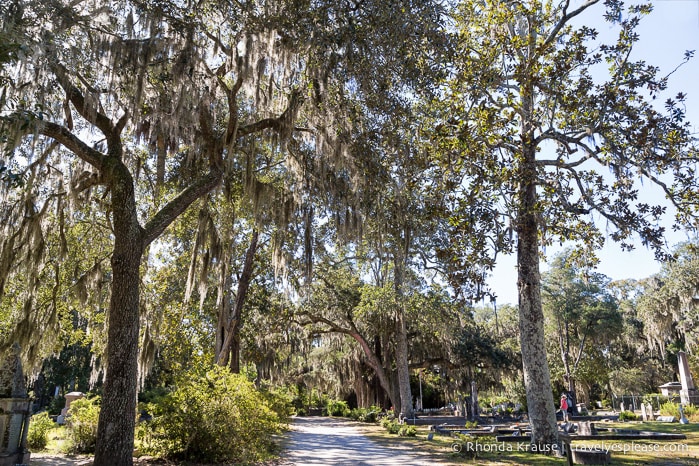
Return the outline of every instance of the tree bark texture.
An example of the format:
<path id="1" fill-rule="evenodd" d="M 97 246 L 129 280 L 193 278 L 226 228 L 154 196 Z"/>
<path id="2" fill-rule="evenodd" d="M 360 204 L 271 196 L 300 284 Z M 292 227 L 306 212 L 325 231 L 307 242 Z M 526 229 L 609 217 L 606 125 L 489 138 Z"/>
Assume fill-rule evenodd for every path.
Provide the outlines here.
<path id="1" fill-rule="evenodd" d="M 413 417 L 413 406 L 411 389 L 410 385 L 409 354 L 408 342 L 404 314 L 401 309 L 397 314 L 396 319 L 396 365 L 398 384 L 400 395 L 400 411 L 407 417 Z"/>
<path id="2" fill-rule="evenodd" d="M 522 179 L 520 211 L 518 217 L 518 246 L 517 251 L 520 341 L 529 417 L 532 430 L 532 444 L 540 448 L 550 448 L 554 445 L 558 445 L 558 435 L 555 414 L 556 407 L 554 403 L 546 352 L 544 333 L 544 318 L 541 300 L 538 240 L 539 229 L 536 212 L 536 185 L 533 181 L 536 169 L 533 163 L 525 163 L 524 173 Z M 533 148 L 525 154 L 525 160 L 533 161 L 535 154 Z"/>
<path id="3" fill-rule="evenodd" d="M 132 465 L 133 455 L 138 373 L 140 263 L 144 249 L 142 230 L 138 221 L 132 177 L 121 161 L 112 159 L 107 172 L 111 182 L 114 234 L 114 248 L 111 261 L 112 269 L 112 290 L 108 315 L 107 369 L 103 389 L 97 436 L 97 441 L 94 466 L 111 466 Z"/>
<path id="4" fill-rule="evenodd" d="M 395 287 L 398 300 L 396 312 L 396 367 L 398 383 L 398 387 L 400 395 L 400 411 L 407 417 L 413 417 L 414 412 L 410 382 L 409 355 L 409 347 L 405 317 L 404 280 L 405 274 L 406 260 L 410 242 L 408 229 L 405 227 L 404 250 L 397 254 L 395 261 Z"/>

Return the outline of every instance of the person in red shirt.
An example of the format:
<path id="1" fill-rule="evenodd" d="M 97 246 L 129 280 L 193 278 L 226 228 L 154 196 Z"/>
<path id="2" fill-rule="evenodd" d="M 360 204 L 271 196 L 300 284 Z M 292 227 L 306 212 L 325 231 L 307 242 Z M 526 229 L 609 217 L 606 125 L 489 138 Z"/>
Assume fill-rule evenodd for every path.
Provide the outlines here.
<path id="1" fill-rule="evenodd" d="M 563 420 L 568 423 L 568 403 L 567 396 L 564 394 L 561 395 L 560 404 L 560 408 L 563 414 Z"/>

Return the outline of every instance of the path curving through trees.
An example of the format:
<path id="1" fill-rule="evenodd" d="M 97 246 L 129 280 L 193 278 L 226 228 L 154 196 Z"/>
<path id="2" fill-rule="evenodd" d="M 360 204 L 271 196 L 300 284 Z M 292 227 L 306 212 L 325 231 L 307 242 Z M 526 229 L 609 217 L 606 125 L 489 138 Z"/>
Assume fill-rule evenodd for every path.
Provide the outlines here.
<path id="1" fill-rule="evenodd" d="M 335 418 L 319 417 L 295 418 L 286 446 L 285 461 L 296 466 L 321 465 L 350 465 L 354 466 L 367 465 L 413 465 L 446 464 L 436 461 L 429 453 L 406 447 L 396 447 L 382 445 L 370 439 L 362 433 L 358 424 L 350 421 Z"/>

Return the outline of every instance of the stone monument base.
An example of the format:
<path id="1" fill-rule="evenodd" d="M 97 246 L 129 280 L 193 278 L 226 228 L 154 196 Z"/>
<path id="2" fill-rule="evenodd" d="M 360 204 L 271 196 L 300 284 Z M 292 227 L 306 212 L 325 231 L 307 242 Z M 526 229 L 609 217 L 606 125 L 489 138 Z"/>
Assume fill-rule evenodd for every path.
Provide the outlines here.
<path id="1" fill-rule="evenodd" d="M 31 453 L 29 451 L 25 451 L 27 452 L 10 454 L 4 453 L 0 453 L 0 466 L 12 466 L 29 465 Z"/>

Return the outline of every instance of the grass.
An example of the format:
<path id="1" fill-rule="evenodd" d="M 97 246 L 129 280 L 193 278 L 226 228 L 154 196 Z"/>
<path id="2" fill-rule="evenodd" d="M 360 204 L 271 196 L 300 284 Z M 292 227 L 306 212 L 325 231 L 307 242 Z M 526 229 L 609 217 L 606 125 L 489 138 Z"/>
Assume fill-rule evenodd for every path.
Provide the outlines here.
<path id="1" fill-rule="evenodd" d="M 46 447 L 43 451 L 49 453 L 64 454 L 69 450 L 68 430 L 66 426 L 61 426 L 57 425 L 48 432 L 48 443 Z"/>
<path id="2" fill-rule="evenodd" d="M 487 466 L 520 465 L 546 466 L 567 464 L 565 458 L 559 458 L 532 453 L 526 450 L 527 445 L 514 443 L 510 444 L 497 443 L 493 436 L 478 440 L 480 447 L 472 446 L 471 450 L 478 449 L 475 454 L 466 452 L 456 453 L 452 449 L 455 439 L 445 436 L 434 436 L 432 441 L 427 441 L 428 427 L 418 426 L 418 436 L 414 438 L 406 438 L 388 434 L 384 429 L 378 426 L 364 428 L 364 433 L 378 443 L 391 448 L 401 448 L 424 452 L 441 463 L 454 464 L 475 464 Z M 574 441 L 573 446 L 603 447 L 612 450 L 611 465 L 622 466 L 686 466 L 699 464 L 699 424 L 682 425 L 677 423 L 641 422 L 628 422 L 624 423 L 597 423 L 598 427 L 616 428 L 671 433 L 682 433 L 687 436 L 687 440 L 671 440 L 667 441 L 649 440 L 638 440 Z"/>

